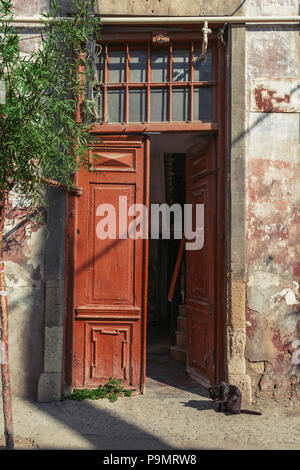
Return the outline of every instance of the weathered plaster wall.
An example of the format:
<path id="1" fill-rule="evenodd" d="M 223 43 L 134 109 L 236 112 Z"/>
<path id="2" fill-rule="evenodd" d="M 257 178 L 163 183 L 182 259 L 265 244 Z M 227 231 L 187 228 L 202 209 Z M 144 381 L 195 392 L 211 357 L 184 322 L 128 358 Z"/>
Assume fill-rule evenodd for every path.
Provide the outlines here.
<path id="1" fill-rule="evenodd" d="M 218 15 L 220 16 L 232 14 L 238 7 L 242 3 L 241 0 L 228 0 L 225 2 L 222 0 L 212 0 L 209 2 L 206 0 L 191 0 L 187 1 L 177 0 L 104 0 L 98 0 L 99 10 L 101 15 L 125 15 L 164 16 L 185 16 Z"/>
<path id="2" fill-rule="evenodd" d="M 40 225 L 32 226 L 31 222 L 26 220 L 27 212 L 26 206 L 15 193 L 11 193 L 9 201 L 10 207 L 5 226 L 5 267 L 9 312 L 9 345 L 12 391 L 14 395 L 34 398 L 36 394 L 38 379 L 42 369 L 43 353 L 43 322 L 44 300 L 44 249 L 45 231 Z"/>
<path id="3" fill-rule="evenodd" d="M 300 38 L 298 25 L 280 26 L 247 26 L 246 38 L 247 128 L 246 172 L 247 176 L 246 245 L 246 328 L 247 335 L 245 351 L 247 362 L 247 372 L 252 378 L 252 391 L 271 395 L 279 398 L 294 395 L 300 379 L 300 365 L 293 364 L 292 356 L 297 348 L 295 341 L 300 339 L 300 297 L 299 293 L 300 273 L 300 214 L 299 210 L 300 194 L 300 125 Z M 247 14 L 299 14 L 299 2 L 295 0 L 248 0 L 246 10 Z"/>
<path id="4" fill-rule="evenodd" d="M 40 224 L 33 226 L 27 216 L 26 202 L 19 195 L 12 193 L 10 199 L 10 208 L 5 227 L 6 240 L 5 249 L 6 268 L 5 272 L 7 285 L 9 310 L 9 347 L 12 391 L 14 396 L 20 396 L 35 399 L 48 400 L 60 398 L 60 380 L 61 382 L 64 302 L 64 258 L 65 196 L 64 191 L 48 189 L 49 208 L 46 212 L 48 235 Z M 21 48 L 24 54 L 36 49 L 39 43 L 40 27 L 20 25 L 18 29 Z M 14 0 L 15 15 L 24 17 L 39 15 L 47 9 L 49 0 L 36 0 L 31 2 L 19 0 Z"/>
<path id="5" fill-rule="evenodd" d="M 9 211 L 5 226 L 5 268 L 9 313 L 9 355 L 11 375 L 11 384 L 13 396 L 26 397 L 35 399 L 37 395 L 38 380 L 43 368 L 44 335 L 45 273 L 45 243 L 46 235 L 45 230 L 40 224 L 33 226 L 27 218 L 27 213 L 26 203 L 19 194 L 11 192 L 9 200 Z M 39 15 L 44 9 L 49 1 L 46 0 L 37 0 L 30 2 L 14 0 L 15 12 L 17 16 Z M 20 43 L 25 54 L 37 47 L 37 30 L 30 29 L 20 29 L 20 38 L 30 38 Z"/>

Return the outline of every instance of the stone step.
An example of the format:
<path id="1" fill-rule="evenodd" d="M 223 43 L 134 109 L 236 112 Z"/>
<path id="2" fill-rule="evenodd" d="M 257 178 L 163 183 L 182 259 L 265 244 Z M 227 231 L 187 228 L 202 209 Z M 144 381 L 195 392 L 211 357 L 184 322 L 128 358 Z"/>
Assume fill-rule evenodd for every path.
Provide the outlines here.
<path id="1" fill-rule="evenodd" d="M 170 349 L 170 357 L 175 361 L 179 362 L 186 363 L 187 353 L 185 349 L 181 347 L 175 346 L 171 346 Z"/>
<path id="2" fill-rule="evenodd" d="M 177 315 L 177 330 L 186 332 L 187 327 L 187 318 L 184 316 L 179 315 L 178 317 Z"/>
<path id="3" fill-rule="evenodd" d="M 180 347 L 185 348 L 187 343 L 186 335 L 186 331 L 177 330 L 175 331 L 176 339 L 176 346 Z"/>
<path id="4" fill-rule="evenodd" d="M 179 315 L 182 316 L 186 316 L 186 305 L 184 304 L 182 304 L 178 306 L 179 311 Z"/>

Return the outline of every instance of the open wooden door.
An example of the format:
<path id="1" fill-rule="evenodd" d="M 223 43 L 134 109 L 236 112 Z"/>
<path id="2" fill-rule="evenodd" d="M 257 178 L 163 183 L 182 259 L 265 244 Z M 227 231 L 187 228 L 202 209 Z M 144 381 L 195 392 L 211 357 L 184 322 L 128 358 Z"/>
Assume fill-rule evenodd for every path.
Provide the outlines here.
<path id="1" fill-rule="evenodd" d="M 204 244 L 202 249 L 198 250 L 186 251 L 186 303 L 187 325 L 187 372 L 196 380 L 205 385 L 213 384 L 215 380 L 215 353 L 216 349 L 215 340 L 216 314 L 216 217 L 216 158 L 213 137 L 208 137 L 200 144 L 188 149 L 186 156 L 186 204 L 193 204 L 193 227 L 195 231 L 195 210 L 196 204 L 204 204 Z"/>
<path id="2" fill-rule="evenodd" d="M 108 381 L 109 377 L 120 379 L 124 385 L 143 391 L 145 376 L 145 333 L 146 317 L 148 244 L 146 239 L 133 239 L 128 236 L 120 217 L 127 216 L 129 207 L 134 203 L 148 205 L 149 159 L 149 142 L 147 137 L 141 135 L 123 136 L 101 136 L 94 146 L 94 153 L 97 157 L 90 172 L 81 169 L 78 176 L 78 185 L 83 188 L 83 194 L 78 198 L 75 223 L 74 304 L 75 314 L 73 344 L 73 387 L 78 388 L 93 388 Z M 105 208 L 111 215 L 115 209 L 116 221 L 116 238 L 99 238 L 99 224 L 108 215 L 103 204 L 109 205 Z"/>

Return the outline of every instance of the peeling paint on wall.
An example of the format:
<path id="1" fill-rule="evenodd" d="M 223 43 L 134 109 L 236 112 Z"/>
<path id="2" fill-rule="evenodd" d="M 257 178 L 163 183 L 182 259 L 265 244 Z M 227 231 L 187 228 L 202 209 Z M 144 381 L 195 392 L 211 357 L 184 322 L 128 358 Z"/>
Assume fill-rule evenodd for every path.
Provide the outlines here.
<path id="1" fill-rule="evenodd" d="M 273 295 L 270 300 L 270 305 L 271 309 L 274 309 L 279 302 L 284 298 L 287 305 L 292 305 L 299 304 L 299 303 L 296 299 L 296 295 L 294 291 L 290 288 L 285 288 L 280 292 Z"/>
<path id="2" fill-rule="evenodd" d="M 276 398 L 291 396 L 299 385 L 300 379 L 300 367 L 291 360 L 296 350 L 293 346 L 300 337 L 300 299 L 299 295 L 300 265 L 300 224 L 299 213 L 300 191 L 299 89 L 300 79 L 300 47 L 299 34 L 294 26 L 282 26 L 276 25 L 271 27 L 253 26 L 247 27 L 247 86 L 248 90 L 247 123 L 248 127 L 247 140 L 247 224 L 246 228 L 247 246 L 247 298 L 246 327 L 247 337 L 245 351 L 248 372 L 251 377 L 253 391 L 270 395 Z M 247 14 L 298 14 L 298 1 L 248 0 L 246 8 Z M 261 365 L 256 370 L 252 363 Z"/>
<path id="3" fill-rule="evenodd" d="M 300 82 L 295 81 L 295 79 L 280 79 L 274 80 L 266 79 L 262 81 L 261 79 L 253 79 L 251 85 L 251 111 L 256 112 L 263 112 L 268 113 L 272 112 L 281 113 L 295 113 L 300 112 Z"/>

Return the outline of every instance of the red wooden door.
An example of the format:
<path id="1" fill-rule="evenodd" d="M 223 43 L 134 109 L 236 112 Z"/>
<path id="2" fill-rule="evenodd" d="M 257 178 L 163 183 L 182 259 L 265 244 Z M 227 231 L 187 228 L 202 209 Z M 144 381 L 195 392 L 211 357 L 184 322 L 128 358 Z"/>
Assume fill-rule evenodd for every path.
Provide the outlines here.
<path id="1" fill-rule="evenodd" d="M 200 144 L 188 149 L 186 156 L 186 204 L 193 204 L 193 226 L 195 231 L 195 210 L 196 204 L 204 204 L 204 244 L 202 249 L 193 251 L 186 250 L 186 301 L 187 323 L 187 342 L 188 346 L 187 363 L 187 372 L 195 379 L 206 385 L 214 383 L 215 375 L 214 367 L 215 355 L 215 331 L 216 301 L 215 297 L 216 267 L 216 160 L 213 137 L 206 139 Z"/>
<path id="2" fill-rule="evenodd" d="M 124 224 L 124 218 L 128 213 L 128 209 L 133 203 L 148 205 L 148 153 L 149 144 L 146 137 L 140 136 L 101 136 L 94 146 L 94 153 L 98 157 L 92 164 L 91 172 L 81 169 L 78 176 L 78 185 L 83 188 L 83 194 L 78 198 L 77 217 L 77 226 L 75 230 L 75 278 L 74 285 L 75 297 L 74 301 L 75 311 L 73 372 L 73 387 L 78 388 L 84 387 L 93 388 L 108 381 L 109 377 L 121 379 L 123 384 L 142 390 L 145 372 L 144 363 L 147 281 L 147 241 L 141 238 L 135 239 L 129 237 Z M 113 229 L 110 238 L 99 237 L 101 226 L 105 232 L 109 227 Z M 115 226 L 106 218 L 115 211 Z"/>

